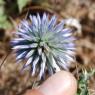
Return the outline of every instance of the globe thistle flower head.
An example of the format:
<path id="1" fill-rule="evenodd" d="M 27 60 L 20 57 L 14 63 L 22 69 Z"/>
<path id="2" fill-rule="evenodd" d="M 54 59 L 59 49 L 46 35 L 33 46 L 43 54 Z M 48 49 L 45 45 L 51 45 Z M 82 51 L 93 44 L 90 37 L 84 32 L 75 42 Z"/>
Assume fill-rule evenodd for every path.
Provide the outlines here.
<path id="1" fill-rule="evenodd" d="M 13 49 L 16 51 L 17 58 L 16 56 L 17 61 L 27 60 L 28 61 L 24 64 L 24 68 L 26 68 L 28 66 L 32 67 L 31 68 L 31 72 L 33 77 L 37 72 L 40 78 L 42 77 L 46 70 L 50 73 L 48 74 L 52 74 L 56 72 L 62 70 L 60 69 L 64 69 L 68 70 L 69 65 L 70 67 L 70 62 L 74 60 L 74 56 L 75 46 L 74 42 L 75 38 L 72 36 L 72 32 L 70 29 L 64 28 L 64 20 L 63 20 L 59 23 L 57 23 L 57 17 L 55 16 L 53 16 L 49 19 L 48 15 L 44 13 L 42 17 L 38 14 L 35 16 L 30 15 L 29 21 L 27 20 L 22 20 L 18 28 L 16 33 L 14 34 L 18 37 L 15 38 L 11 41 Z"/>

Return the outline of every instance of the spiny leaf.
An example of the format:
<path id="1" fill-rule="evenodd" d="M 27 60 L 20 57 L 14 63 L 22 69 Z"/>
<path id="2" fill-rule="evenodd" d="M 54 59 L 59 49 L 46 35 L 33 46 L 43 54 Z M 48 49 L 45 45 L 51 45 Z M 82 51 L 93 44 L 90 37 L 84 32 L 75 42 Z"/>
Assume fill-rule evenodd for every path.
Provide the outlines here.
<path id="1" fill-rule="evenodd" d="M 78 81 L 78 86 L 79 84 L 77 95 L 89 95 L 88 84 L 89 77 L 90 78 L 95 74 L 95 70 L 93 69 L 89 71 L 85 70 L 84 70 L 80 76 L 79 80 Z"/>

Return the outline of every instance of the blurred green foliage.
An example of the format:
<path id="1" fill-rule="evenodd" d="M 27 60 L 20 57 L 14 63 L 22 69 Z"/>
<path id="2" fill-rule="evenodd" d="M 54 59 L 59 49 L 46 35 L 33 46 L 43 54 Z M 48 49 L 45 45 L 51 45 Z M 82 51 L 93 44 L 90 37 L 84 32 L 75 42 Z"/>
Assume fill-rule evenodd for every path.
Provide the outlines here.
<path id="1" fill-rule="evenodd" d="M 11 20 L 9 18 L 11 18 L 11 16 L 10 15 L 6 13 L 6 9 L 8 11 L 8 9 L 5 8 L 5 6 L 7 4 L 5 0 L 0 0 L 0 27 L 1 29 L 5 29 L 6 30 L 6 29 L 11 29 L 12 28 L 12 23 L 11 23 Z M 33 0 L 16 0 L 17 3 L 17 5 L 19 12 L 21 12 L 23 8 L 25 7 L 26 5 Z M 9 9 L 14 9 L 14 8 L 12 8 L 13 6 L 10 4 L 9 6 L 11 7 Z M 15 11 L 15 10 L 12 10 L 12 11 Z M 14 1 L 13 3 L 15 3 Z M 12 1 L 11 2 L 12 2 Z M 15 4 L 14 4 L 15 5 Z M 10 11 L 10 10 L 9 11 Z"/>
<path id="2" fill-rule="evenodd" d="M 11 28 L 11 24 L 8 20 L 7 17 L 8 19 L 8 17 L 5 12 L 5 6 L 4 8 L 5 3 L 4 0 L 0 0 L 0 28 L 6 29 Z"/>
<path id="3" fill-rule="evenodd" d="M 21 12 L 24 7 L 31 1 L 33 0 L 17 0 L 18 7 L 20 12 Z"/>

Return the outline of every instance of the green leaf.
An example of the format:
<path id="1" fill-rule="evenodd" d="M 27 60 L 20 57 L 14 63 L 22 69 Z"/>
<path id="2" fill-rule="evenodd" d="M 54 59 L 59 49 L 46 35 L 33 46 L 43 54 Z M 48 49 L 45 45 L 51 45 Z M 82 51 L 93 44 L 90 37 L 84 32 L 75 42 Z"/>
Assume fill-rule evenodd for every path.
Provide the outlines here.
<path id="1" fill-rule="evenodd" d="M 0 8 L 0 28 L 7 29 L 11 29 L 12 27 L 11 23 L 7 20 L 7 15 L 5 14 L 5 10 L 3 5 L 1 5 Z"/>
<path id="2" fill-rule="evenodd" d="M 33 0 L 17 0 L 18 7 L 20 12 L 21 12 L 24 7 L 31 1 Z"/>
<path id="3" fill-rule="evenodd" d="M 4 0 L 0 0 L 0 5 L 4 5 L 5 3 L 5 1 Z"/>
<path id="4" fill-rule="evenodd" d="M 6 30 L 7 29 L 11 29 L 12 27 L 11 23 L 9 21 L 5 20 L 2 24 L 2 22 L 0 22 L 0 28 L 2 28 Z"/>

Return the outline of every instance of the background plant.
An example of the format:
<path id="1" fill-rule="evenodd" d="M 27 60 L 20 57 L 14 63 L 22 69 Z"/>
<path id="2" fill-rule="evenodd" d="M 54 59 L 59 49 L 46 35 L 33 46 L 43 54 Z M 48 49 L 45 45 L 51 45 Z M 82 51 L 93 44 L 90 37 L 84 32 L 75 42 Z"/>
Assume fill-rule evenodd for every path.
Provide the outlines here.
<path id="1" fill-rule="evenodd" d="M 22 10 L 28 3 L 29 5 L 29 2 L 33 1 L 31 0 L 5 0 L 7 1 L 3 0 L 0 0 L 0 28 L 7 30 L 5 29 L 11 29 L 12 27 L 12 22 L 10 18 L 12 18 L 12 16 L 13 15 L 9 14 L 13 12 L 14 14 L 15 15 L 20 14 L 18 13 L 22 12 Z M 14 12 L 15 10 L 19 10 L 16 12 Z M 8 3 L 8 7 L 6 7 L 7 5 Z M 12 3 L 12 7 L 11 5 Z"/>

